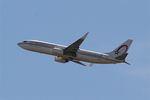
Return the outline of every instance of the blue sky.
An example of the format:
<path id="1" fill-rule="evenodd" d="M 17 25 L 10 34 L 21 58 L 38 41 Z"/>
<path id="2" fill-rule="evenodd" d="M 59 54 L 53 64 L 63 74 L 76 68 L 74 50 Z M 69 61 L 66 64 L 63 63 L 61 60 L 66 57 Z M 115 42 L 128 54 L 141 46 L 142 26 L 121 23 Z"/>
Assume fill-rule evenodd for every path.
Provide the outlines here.
<path id="1" fill-rule="evenodd" d="M 150 44 L 150 0 L 0 0 L 0 43 L 1 47 L 0 52 L 0 100 L 101 100 L 150 100 Z M 54 56 L 45 55 L 24 50 L 18 47 L 17 43 L 24 40 L 39 40 L 61 44 L 68 45 L 83 35 L 86 31 L 90 33 L 81 48 L 102 52 L 107 52 L 111 51 L 123 42 L 129 38 L 134 40 L 133 44 L 129 50 L 129 54 L 126 60 L 131 63 L 131 67 L 125 64 L 104 65 L 100 64 L 90 68 L 71 63 L 63 64 L 54 62 Z"/>

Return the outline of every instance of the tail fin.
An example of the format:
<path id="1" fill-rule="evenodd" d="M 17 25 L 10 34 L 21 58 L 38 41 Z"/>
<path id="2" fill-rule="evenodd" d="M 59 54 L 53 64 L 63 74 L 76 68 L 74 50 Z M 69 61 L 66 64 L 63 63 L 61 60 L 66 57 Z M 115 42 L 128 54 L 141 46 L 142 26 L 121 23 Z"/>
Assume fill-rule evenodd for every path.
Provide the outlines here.
<path id="1" fill-rule="evenodd" d="M 129 39 L 126 41 L 121 45 L 111 52 L 109 53 L 108 54 L 114 58 L 118 60 L 125 60 L 126 56 L 127 58 L 128 53 L 127 52 L 133 40 Z"/>

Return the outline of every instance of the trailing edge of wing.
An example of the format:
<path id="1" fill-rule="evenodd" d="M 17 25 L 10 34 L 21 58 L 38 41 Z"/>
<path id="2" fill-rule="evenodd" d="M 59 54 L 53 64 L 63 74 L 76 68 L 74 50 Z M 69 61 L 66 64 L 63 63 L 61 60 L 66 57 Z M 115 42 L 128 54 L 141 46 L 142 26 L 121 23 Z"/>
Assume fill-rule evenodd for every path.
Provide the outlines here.
<path id="1" fill-rule="evenodd" d="M 92 67 L 93 64 L 92 63 L 90 64 L 86 64 L 79 61 L 73 60 L 72 61 L 72 62 L 85 66 Z"/>

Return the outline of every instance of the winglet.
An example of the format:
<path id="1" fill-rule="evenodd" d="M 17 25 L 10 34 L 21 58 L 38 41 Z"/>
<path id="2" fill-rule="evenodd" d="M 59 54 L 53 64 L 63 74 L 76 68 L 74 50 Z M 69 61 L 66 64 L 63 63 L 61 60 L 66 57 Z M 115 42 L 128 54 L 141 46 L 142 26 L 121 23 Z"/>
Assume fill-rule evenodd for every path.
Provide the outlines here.
<path id="1" fill-rule="evenodd" d="M 89 33 L 88 31 L 81 39 L 85 39 Z"/>

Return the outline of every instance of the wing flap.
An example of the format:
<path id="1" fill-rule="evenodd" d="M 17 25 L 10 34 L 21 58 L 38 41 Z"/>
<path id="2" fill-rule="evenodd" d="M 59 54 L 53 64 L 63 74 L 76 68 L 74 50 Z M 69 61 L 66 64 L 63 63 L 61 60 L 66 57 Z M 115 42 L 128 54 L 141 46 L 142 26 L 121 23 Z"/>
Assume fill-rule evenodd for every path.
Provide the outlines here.
<path id="1" fill-rule="evenodd" d="M 74 60 L 71 61 L 78 64 L 79 64 L 83 66 L 93 67 L 91 66 L 93 66 L 92 62 L 91 64 L 86 64 L 82 62 Z"/>

